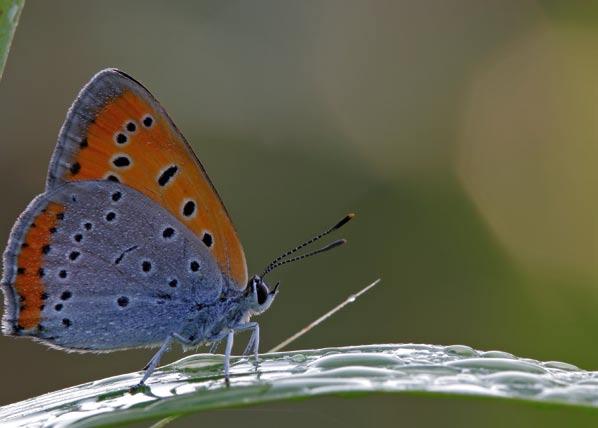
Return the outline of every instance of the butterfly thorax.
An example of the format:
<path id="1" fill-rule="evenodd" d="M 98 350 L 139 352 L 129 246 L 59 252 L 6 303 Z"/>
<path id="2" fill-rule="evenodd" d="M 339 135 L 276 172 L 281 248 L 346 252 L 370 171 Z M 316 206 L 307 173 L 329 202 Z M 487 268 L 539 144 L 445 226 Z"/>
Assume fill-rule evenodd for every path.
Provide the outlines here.
<path id="1" fill-rule="evenodd" d="M 197 303 L 195 316 L 187 322 L 180 334 L 188 340 L 196 343 L 209 342 L 221 339 L 231 330 L 235 330 L 247 324 L 252 316 L 260 314 L 267 310 L 272 303 L 277 292 L 276 288 L 270 292 L 265 282 L 255 275 L 248 283 L 245 289 L 240 289 L 236 287 L 226 287 L 217 300 L 209 304 Z"/>

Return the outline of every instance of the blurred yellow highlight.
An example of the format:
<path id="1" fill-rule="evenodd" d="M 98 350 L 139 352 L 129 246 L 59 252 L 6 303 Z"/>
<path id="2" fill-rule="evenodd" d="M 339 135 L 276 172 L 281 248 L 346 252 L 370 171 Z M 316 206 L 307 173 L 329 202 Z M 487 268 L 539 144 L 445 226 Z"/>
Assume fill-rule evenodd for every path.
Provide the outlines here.
<path id="1" fill-rule="evenodd" d="M 573 273 L 598 277 L 598 83 L 598 58 L 596 51 L 598 36 L 595 32 L 551 26 L 543 22 L 522 39 L 510 44 L 484 64 L 473 79 L 465 106 L 462 134 L 459 139 L 458 168 L 462 182 L 498 238 L 514 258 L 530 271 Z"/>

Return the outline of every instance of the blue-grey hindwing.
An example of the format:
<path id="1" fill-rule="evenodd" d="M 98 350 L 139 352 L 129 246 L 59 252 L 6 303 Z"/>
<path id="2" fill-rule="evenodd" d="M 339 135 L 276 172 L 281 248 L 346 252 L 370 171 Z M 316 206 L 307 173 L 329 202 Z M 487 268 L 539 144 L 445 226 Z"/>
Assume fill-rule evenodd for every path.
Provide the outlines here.
<path id="1" fill-rule="evenodd" d="M 206 305 L 216 300 L 221 293 L 225 282 L 209 250 L 199 239 L 172 215 L 141 193 L 123 184 L 106 181 L 82 181 L 64 184 L 43 195 L 47 201 L 59 202 L 65 206 L 64 216 L 52 238 L 50 249 L 44 257 L 44 281 L 47 297 L 42 313 L 43 330 L 35 334 L 36 338 L 58 347 L 82 350 L 108 350 L 157 345 L 173 332 L 179 332 L 191 321 L 198 305 Z"/>

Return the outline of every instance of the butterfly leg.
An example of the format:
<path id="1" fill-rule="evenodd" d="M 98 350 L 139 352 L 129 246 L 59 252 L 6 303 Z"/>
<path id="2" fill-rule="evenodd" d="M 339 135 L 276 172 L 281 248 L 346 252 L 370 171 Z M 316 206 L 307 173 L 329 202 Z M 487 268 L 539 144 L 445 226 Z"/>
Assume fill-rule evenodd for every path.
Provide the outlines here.
<path id="1" fill-rule="evenodd" d="M 147 379 L 149 378 L 156 368 L 159 363 L 161 358 L 165 352 L 167 352 L 173 339 L 176 339 L 186 345 L 191 346 L 195 345 L 199 342 L 189 340 L 177 333 L 171 333 L 164 341 L 160 348 L 144 368 L 145 372 L 143 377 L 137 386 L 142 386 Z"/>
<path id="2" fill-rule="evenodd" d="M 227 386 L 230 386 L 230 358 L 233 346 L 234 335 L 234 331 L 230 330 L 227 335 L 227 339 L 226 343 L 224 361 L 224 370 L 225 382 Z"/>
<path id="3" fill-rule="evenodd" d="M 137 386 L 142 386 L 154 371 L 159 363 L 160 360 L 164 353 L 168 350 L 173 338 L 173 335 L 169 335 L 164 341 L 160 348 L 144 368 L 145 372 L 141 380 Z"/>
<path id="4" fill-rule="evenodd" d="M 219 344 L 220 344 L 220 340 L 215 340 L 211 345 L 208 352 L 211 353 L 215 353 Z"/>
<path id="5" fill-rule="evenodd" d="M 256 322 L 252 322 L 244 325 L 236 330 L 252 329 L 252 333 L 249 341 L 242 355 L 247 355 L 251 353 L 254 353 L 255 365 L 257 366 L 259 362 L 259 349 L 260 333 L 259 324 Z"/>

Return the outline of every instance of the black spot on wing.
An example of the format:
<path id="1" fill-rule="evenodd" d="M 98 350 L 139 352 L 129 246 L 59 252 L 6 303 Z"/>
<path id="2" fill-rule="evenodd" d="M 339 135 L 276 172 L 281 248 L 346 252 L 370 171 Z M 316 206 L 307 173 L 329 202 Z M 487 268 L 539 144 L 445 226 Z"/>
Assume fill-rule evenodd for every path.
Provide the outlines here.
<path id="1" fill-rule="evenodd" d="M 163 229 L 162 233 L 162 237 L 165 239 L 169 239 L 173 237 L 175 233 L 175 230 L 171 227 L 167 227 Z"/>
<path id="2" fill-rule="evenodd" d="M 112 162 L 115 167 L 122 168 L 126 167 L 131 165 L 131 161 L 130 158 L 124 155 L 122 155 L 113 159 Z"/>
<path id="3" fill-rule="evenodd" d="M 127 249 L 120 254 L 117 258 L 114 263 L 117 264 L 121 263 L 125 255 L 125 254 L 138 248 L 138 246 L 136 245 Z"/>
<path id="4" fill-rule="evenodd" d="M 126 143 L 128 141 L 128 137 L 124 134 L 122 133 L 120 133 L 116 135 L 115 139 L 116 143 L 121 145 Z"/>
<path id="5" fill-rule="evenodd" d="M 81 166 L 79 162 L 74 162 L 70 167 L 70 171 L 72 175 L 75 175 L 79 173 L 81 169 Z"/>
<path id="6" fill-rule="evenodd" d="M 178 166 L 174 165 L 172 165 L 165 170 L 161 173 L 158 179 L 158 183 L 160 186 L 164 186 L 168 184 L 173 177 L 174 177 L 178 170 Z"/>
<path id="7" fill-rule="evenodd" d="M 195 213 L 196 205 L 194 201 L 192 200 L 187 200 L 184 205 L 182 212 L 185 217 L 190 217 Z"/>
<path id="8" fill-rule="evenodd" d="M 142 120 L 143 125 L 148 128 L 151 127 L 154 121 L 151 115 L 146 115 Z"/>
<path id="9" fill-rule="evenodd" d="M 206 232 L 203 234 L 202 241 L 208 248 L 211 248 L 213 244 L 213 239 L 212 235 L 208 232 Z"/>

